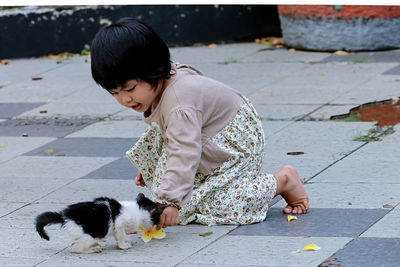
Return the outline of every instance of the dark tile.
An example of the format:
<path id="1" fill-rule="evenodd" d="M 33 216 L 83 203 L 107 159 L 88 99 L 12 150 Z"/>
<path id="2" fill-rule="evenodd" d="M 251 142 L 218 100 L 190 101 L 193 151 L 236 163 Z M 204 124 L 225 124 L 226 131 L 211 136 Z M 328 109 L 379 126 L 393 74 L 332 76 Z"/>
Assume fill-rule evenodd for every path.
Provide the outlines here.
<path id="1" fill-rule="evenodd" d="M 138 139 L 136 138 L 60 138 L 56 140 L 29 152 L 23 155 L 32 156 L 68 156 L 75 157 L 73 156 L 94 157 L 121 157 L 125 156 L 125 152 L 131 148 L 135 144 Z M 54 150 L 53 152 L 47 152 L 48 148 Z"/>
<path id="2" fill-rule="evenodd" d="M 92 119 L 78 119 L 74 120 L 68 119 L 13 119 L 0 122 L 0 130 L 1 136 L 22 136 L 23 133 L 25 133 L 29 136 L 38 137 L 62 137 L 72 133 L 81 129 L 97 121 Z"/>
<path id="3" fill-rule="evenodd" d="M 373 224 L 385 215 L 389 211 L 381 209 L 312 209 L 306 214 L 300 215 L 296 215 L 298 219 L 290 222 L 287 221 L 287 215 L 282 213 L 282 208 L 271 208 L 268 212 L 266 220 L 260 223 L 249 225 L 241 225 L 229 234 L 233 235 L 282 236 L 302 236 L 325 237 L 356 237 L 369 228 Z"/>
<path id="4" fill-rule="evenodd" d="M 381 74 L 386 75 L 400 75 L 400 65 L 399 65 L 395 67 L 386 71 L 383 73 Z"/>
<path id="5" fill-rule="evenodd" d="M 349 243 L 342 249 L 337 252 L 318 266 L 322 267 L 333 266 L 353 266 L 374 267 L 378 266 L 387 267 L 400 267 L 400 238 L 357 238 Z"/>
<path id="6" fill-rule="evenodd" d="M 47 104 L 45 103 L 0 103 L 0 118 L 11 118 L 18 115 L 42 105 Z"/>
<path id="7" fill-rule="evenodd" d="M 388 51 L 363 52 L 358 52 L 354 54 L 344 55 L 332 55 L 324 59 L 323 62 L 346 62 L 361 63 L 384 62 L 400 62 L 400 50 L 390 50 Z"/>
<path id="8" fill-rule="evenodd" d="M 107 179 L 126 180 L 130 180 L 134 181 L 134 177 L 136 176 L 137 170 L 135 166 L 130 162 L 128 158 L 121 158 L 106 165 L 90 173 L 81 179 Z"/>

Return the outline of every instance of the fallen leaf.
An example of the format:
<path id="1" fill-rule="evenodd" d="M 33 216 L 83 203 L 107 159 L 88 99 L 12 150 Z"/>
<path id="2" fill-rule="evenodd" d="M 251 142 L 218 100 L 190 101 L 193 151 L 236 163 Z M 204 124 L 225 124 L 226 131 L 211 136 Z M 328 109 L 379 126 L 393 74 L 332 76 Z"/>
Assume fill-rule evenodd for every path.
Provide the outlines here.
<path id="1" fill-rule="evenodd" d="M 213 43 L 213 44 L 208 45 L 208 48 L 216 48 L 217 46 L 217 45 Z"/>
<path id="2" fill-rule="evenodd" d="M 270 92 L 268 92 L 264 95 L 267 96 L 272 96 L 272 93 Z"/>
<path id="3" fill-rule="evenodd" d="M 53 153 L 54 151 L 54 149 L 52 148 L 48 148 L 50 149 L 47 149 L 43 152 L 48 153 Z"/>
<path id="4" fill-rule="evenodd" d="M 340 51 L 336 51 L 332 54 L 335 55 L 349 55 L 350 53 L 345 51 L 339 50 Z"/>
<path id="5" fill-rule="evenodd" d="M 319 76 L 322 77 L 326 76 L 326 74 L 322 73 L 320 73 Z"/>
<path id="6" fill-rule="evenodd" d="M 314 244 L 309 244 L 302 248 L 302 251 L 316 251 L 320 249 L 320 247 L 318 245 Z"/>
<path id="7" fill-rule="evenodd" d="M 33 81 L 37 80 L 41 80 L 44 78 L 37 76 L 36 77 L 32 77 L 32 80 L 35 80 Z"/>
<path id="8" fill-rule="evenodd" d="M 295 216 L 288 215 L 287 218 L 288 223 L 289 222 L 295 220 L 297 220 L 297 217 Z"/>
<path id="9" fill-rule="evenodd" d="M 28 134 L 27 133 L 23 133 L 22 136 L 24 137 L 28 137 Z"/>
<path id="10" fill-rule="evenodd" d="M 206 233 L 198 234 L 203 237 L 209 236 L 213 234 L 213 232 L 204 232 Z"/>
<path id="11" fill-rule="evenodd" d="M 147 243 L 148 242 L 153 238 L 159 239 L 163 239 L 166 235 L 164 231 L 162 229 L 158 230 L 157 231 L 157 226 L 147 229 L 144 229 L 141 225 L 137 230 L 143 232 L 142 239 L 143 241 Z"/>
<path id="12" fill-rule="evenodd" d="M 295 52 L 298 51 L 294 48 L 291 48 L 290 47 L 289 52 Z"/>
<path id="13" fill-rule="evenodd" d="M 284 45 L 284 39 L 281 37 L 270 36 L 270 37 L 259 38 L 255 39 L 255 42 L 261 44 L 263 44 L 269 46 L 280 46 Z"/>
<path id="14" fill-rule="evenodd" d="M 40 110 L 39 112 L 42 114 L 47 113 L 47 110 Z"/>
<path id="15" fill-rule="evenodd" d="M 391 209 L 395 207 L 389 204 L 385 204 L 384 206 L 383 204 L 383 208 L 390 208 Z"/>
<path id="16" fill-rule="evenodd" d="M 7 65 L 11 62 L 9 60 L 0 60 L 0 65 Z"/>
<path id="17" fill-rule="evenodd" d="M 305 153 L 303 152 L 288 152 L 285 154 L 290 155 L 301 155 Z"/>
<path id="18" fill-rule="evenodd" d="M 0 144 L 0 147 L 7 147 L 9 145 L 5 144 Z"/>

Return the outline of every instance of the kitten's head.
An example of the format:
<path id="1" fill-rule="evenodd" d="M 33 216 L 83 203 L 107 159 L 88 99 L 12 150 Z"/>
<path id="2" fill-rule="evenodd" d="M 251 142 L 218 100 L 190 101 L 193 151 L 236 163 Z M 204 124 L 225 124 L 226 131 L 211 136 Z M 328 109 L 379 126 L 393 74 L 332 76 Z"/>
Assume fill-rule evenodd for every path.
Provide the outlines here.
<path id="1" fill-rule="evenodd" d="M 146 197 L 145 197 L 143 193 L 139 193 L 136 199 L 137 203 L 141 209 L 147 210 L 149 213 L 152 221 L 154 225 L 158 224 L 160 217 L 160 216 L 164 210 L 168 205 L 164 204 L 158 204 L 154 202 Z"/>

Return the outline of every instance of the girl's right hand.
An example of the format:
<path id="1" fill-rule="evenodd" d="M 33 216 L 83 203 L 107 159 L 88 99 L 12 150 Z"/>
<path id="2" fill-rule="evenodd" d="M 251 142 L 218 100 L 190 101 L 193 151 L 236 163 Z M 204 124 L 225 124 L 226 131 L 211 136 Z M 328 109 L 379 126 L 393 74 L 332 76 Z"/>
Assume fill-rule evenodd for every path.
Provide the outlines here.
<path id="1" fill-rule="evenodd" d="M 138 186 L 140 186 L 145 187 L 146 185 L 142 176 L 141 172 L 139 171 L 138 171 L 136 176 L 134 180 L 135 184 Z"/>

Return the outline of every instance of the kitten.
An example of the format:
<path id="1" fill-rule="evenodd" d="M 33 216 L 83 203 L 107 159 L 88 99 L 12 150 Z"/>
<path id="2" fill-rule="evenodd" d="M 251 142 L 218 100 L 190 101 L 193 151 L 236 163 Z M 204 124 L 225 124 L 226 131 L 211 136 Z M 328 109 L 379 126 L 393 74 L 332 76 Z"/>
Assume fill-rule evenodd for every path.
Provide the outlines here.
<path id="1" fill-rule="evenodd" d="M 146 229 L 151 228 L 159 222 L 160 215 L 167 206 L 158 204 L 145 197 L 141 192 L 137 197 L 135 201 L 123 201 L 119 202 L 115 199 L 104 197 L 97 198 L 90 202 L 81 202 L 71 205 L 59 212 L 44 212 L 36 217 L 36 230 L 43 239 L 49 240 L 49 237 L 43 228 L 47 225 L 56 224 L 62 224 L 62 228 L 65 228 L 74 240 L 70 251 L 76 253 L 97 253 L 102 252 L 102 244 L 104 239 L 111 229 L 117 242 L 119 249 L 128 249 L 132 247 L 132 243 L 126 239 L 125 231 L 135 231 L 140 226 Z"/>

